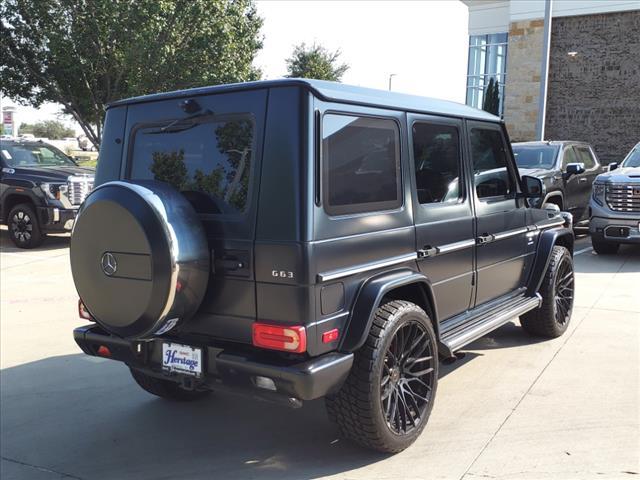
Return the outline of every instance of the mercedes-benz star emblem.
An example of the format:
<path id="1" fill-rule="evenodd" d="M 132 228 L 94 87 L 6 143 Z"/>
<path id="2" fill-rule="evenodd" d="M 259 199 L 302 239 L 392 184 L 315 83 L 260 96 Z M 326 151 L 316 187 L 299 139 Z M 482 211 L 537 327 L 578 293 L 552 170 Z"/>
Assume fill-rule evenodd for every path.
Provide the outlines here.
<path id="1" fill-rule="evenodd" d="M 103 273 L 108 276 L 112 276 L 117 270 L 117 262 L 115 256 L 110 252 L 105 252 L 101 258 L 101 265 Z"/>

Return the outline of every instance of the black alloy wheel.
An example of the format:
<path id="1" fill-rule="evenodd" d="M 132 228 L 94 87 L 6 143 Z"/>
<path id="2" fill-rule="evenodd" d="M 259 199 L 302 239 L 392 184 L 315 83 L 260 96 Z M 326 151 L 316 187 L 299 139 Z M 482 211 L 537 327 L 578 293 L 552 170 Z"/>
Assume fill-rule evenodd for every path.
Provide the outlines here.
<path id="1" fill-rule="evenodd" d="M 573 265 L 569 256 L 563 256 L 557 268 L 558 272 L 556 276 L 555 285 L 555 319 L 558 324 L 564 326 L 569 322 L 573 306 L 574 296 L 574 276 Z"/>
<path id="2" fill-rule="evenodd" d="M 382 303 L 376 310 L 366 341 L 355 353 L 352 369 L 339 391 L 326 397 L 327 411 L 330 419 L 337 424 L 341 435 L 368 448 L 387 453 L 395 453 L 403 450 L 412 444 L 425 428 L 434 404 L 437 389 L 438 367 L 437 340 L 431 319 L 424 309 L 411 302 L 393 299 Z"/>
<path id="3" fill-rule="evenodd" d="M 385 354 L 383 366 L 383 374 L 380 385 L 382 409 L 388 426 L 394 434 L 403 435 L 411 432 L 423 422 L 425 411 L 432 398 L 434 378 L 434 362 L 438 360 L 434 356 L 434 350 L 425 328 L 420 323 L 411 322 L 401 326 L 396 332 Z"/>
<path id="4" fill-rule="evenodd" d="M 540 307 L 521 315 L 520 319 L 522 327 L 528 332 L 534 335 L 550 338 L 559 337 L 565 332 L 569 325 L 574 303 L 575 289 L 575 281 L 573 259 L 570 253 L 564 246 L 554 246 L 548 267 L 539 289 L 539 293 L 542 298 L 542 303 Z"/>
<path id="5" fill-rule="evenodd" d="M 8 226 L 10 238 L 17 247 L 26 249 L 36 247 L 40 245 L 44 238 L 41 232 L 37 217 L 33 209 L 28 204 L 19 204 L 12 208 L 8 217 Z"/>

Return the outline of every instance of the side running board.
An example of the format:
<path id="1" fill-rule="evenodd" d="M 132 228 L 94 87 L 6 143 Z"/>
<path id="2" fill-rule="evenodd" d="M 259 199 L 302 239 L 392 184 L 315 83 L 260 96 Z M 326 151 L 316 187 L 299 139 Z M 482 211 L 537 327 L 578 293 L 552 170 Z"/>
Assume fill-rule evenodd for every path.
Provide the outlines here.
<path id="1" fill-rule="evenodd" d="M 446 355 L 449 354 L 453 357 L 453 352 L 494 330 L 512 319 L 521 315 L 540 306 L 542 302 L 541 295 L 537 294 L 532 297 L 520 297 L 511 302 L 504 308 L 490 312 L 484 314 L 467 322 L 459 327 L 447 332 L 441 333 L 441 344 L 449 351 L 442 352 Z"/>

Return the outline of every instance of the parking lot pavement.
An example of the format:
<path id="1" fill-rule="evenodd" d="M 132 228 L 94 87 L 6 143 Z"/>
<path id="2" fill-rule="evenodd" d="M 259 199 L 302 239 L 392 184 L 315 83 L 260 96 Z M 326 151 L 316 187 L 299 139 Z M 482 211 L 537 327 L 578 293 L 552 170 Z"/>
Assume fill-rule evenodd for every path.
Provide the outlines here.
<path id="1" fill-rule="evenodd" d="M 301 479 L 329 478 L 368 479 L 625 479 L 640 473 L 640 360 L 640 248 L 622 247 L 618 255 L 602 257 L 590 252 L 588 238 L 579 239 L 576 246 L 577 296 L 571 325 L 564 337 L 544 342 L 524 334 L 515 320 L 466 348 L 464 358 L 442 368 L 434 411 L 425 432 L 412 447 L 394 457 L 367 452 L 340 439 L 325 415 L 322 401 L 310 402 L 298 411 L 228 395 L 215 395 L 208 401 L 187 404 L 171 403 L 150 396 L 136 386 L 123 365 L 83 355 L 72 340 L 71 330 L 84 322 L 77 319 L 75 292 L 70 273 L 66 238 L 50 240 L 38 251 L 17 251 L 8 245 L 5 231 L 0 231 L 0 302 L 0 421 L 1 479 L 222 479 L 245 478 Z"/>

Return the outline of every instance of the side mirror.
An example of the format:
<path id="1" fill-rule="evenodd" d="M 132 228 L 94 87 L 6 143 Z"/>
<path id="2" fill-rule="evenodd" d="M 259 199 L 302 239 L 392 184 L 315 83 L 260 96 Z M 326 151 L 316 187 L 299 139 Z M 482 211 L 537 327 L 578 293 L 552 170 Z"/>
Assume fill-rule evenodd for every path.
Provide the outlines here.
<path id="1" fill-rule="evenodd" d="M 608 171 L 612 171 L 617 169 L 619 165 L 617 162 L 613 162 L 608 165 Z"/>
<path id="2" fill-rule="evenodd" d="M 542 199 L 546 192 L 544 184 L 542 180 L 536 177 L 525 175 L 521 177 L 524 190 L 523 194 L 524 198 L 537 199 Z"/>
<path id="3" fill-rule="evenodd" d="M 582 163 L 569 163 L 566 167 L 566 171 L 567 177 L 569 176 L 583 173 L 585 171 L 584 164 Z"/>

